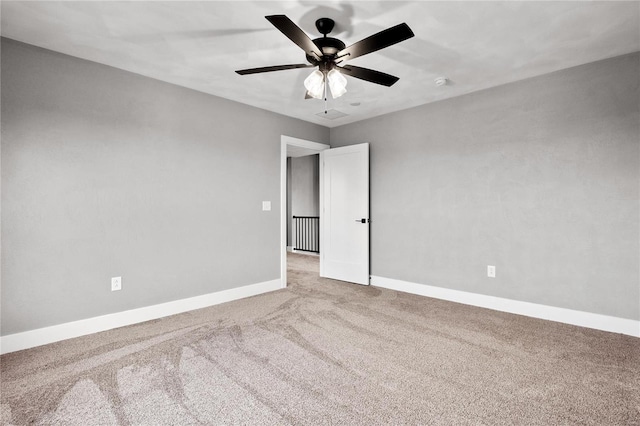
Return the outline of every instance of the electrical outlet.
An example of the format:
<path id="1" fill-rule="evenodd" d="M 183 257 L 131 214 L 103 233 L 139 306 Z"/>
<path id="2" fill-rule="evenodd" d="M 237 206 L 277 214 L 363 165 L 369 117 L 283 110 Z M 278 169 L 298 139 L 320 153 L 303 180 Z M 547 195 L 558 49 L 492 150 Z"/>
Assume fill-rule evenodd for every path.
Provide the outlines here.
<path id="1" fill-rule="evenodd" d="M 262 210 L 265 211 L 270 211 L 271 209 L 271 202 L 269 201 L 263 201 L 262 204 Z"/>
<path id="2" fill-rule="evenodd" d="M 487 275 L 488 277 L 495 278 L 496 276 L 496 267 L 492 265 L 488 265 L 487 268 Z"/>
<path id="3" fill-rule="evenodd" d="M 111 291 L 117 291 L 122 289 L 122 278 L 120 277 L 112 277 L 111 280 Z"/>

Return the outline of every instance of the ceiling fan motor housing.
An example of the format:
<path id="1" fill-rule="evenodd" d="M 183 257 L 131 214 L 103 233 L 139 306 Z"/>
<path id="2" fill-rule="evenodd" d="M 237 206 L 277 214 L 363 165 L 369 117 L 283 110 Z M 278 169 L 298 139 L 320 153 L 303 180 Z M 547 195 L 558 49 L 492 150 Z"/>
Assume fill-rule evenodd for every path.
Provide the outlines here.
<path id="1" fill-rule="evenodd" d="M 322 71 L 329 71 L 335 64 L 336 54 L 347 46 L 340 40 L 332 37 L 327 37 L 327 34 L 333 30 L 335 23 L 331 18 L 321 18 L 316 21 L 316 27 L 323 37 L 314 39 L 313 43 L 319 48 L 323 55 L 321 58 L 316 57 L 308 54 L 306 56 L 307 60 L 314 65 L 319 65 Z"/>
<path id="2" fill-rule="evenodd" d="M 335 56 L 337 53 L 345 48 L 345 44 L 341 40 L 334 38 L 324 36 L 326 37 L 318 38 L 313 40 L 314 44 L 322 51 L 323 55 L 323 59 L 335 59 Z M 309 62 L 314 63 L 320 62 L 317 58 L 311 55 L 306 55 Z"/>

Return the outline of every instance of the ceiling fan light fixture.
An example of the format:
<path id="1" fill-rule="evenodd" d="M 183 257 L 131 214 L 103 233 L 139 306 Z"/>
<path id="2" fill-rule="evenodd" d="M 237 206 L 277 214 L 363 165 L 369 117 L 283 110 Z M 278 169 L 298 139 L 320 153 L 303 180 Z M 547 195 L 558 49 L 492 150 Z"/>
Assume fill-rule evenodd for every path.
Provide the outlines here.
<path id="1" fill-rule="evenodd" d="M 318 70 L 314 70 L 304 81 L 304 85 L 307 90 L 309 95 L 314 98 L 318 99 L 322 99 L 324 94 L 324 74 Z"/>
<path id="2" fill-rule="evenodd" d="M 347 80 L 339 71 L 334 68 L 328 72 L 327 77 L 328 82 L 331 92 L 333 99 L 337 98 L 341 96 L 347 92 L 346 88 Z"/>
<path id="3" fill-rule="evenodd" d="M 396 44 L 413 37 L 414 33 L 405 22 L 378 32 L 347 47 L 341 40 L 327 36 L 333 29 L 335 22 L 329 18 L 321 18 L 316 21 L 316 27 L 323 36 L 312 40 L 301 28 L 285 15 L 270 15 L 264 17 L 278 30 L 304 51 L 307 63 L 271 66 L 237 70 L 237 74 L 244 75 L 302 68 L 319 68 L 304 80 L 304 85 L 307 90 L 305 98 L 325 99 L 326 104 L 327 92 L 330 88 L 334 99 L 339 97 L 346 93 L 347 80 L 342 73 L 354 78 L 389 87 L 396 83 L 399 78 L 385 73 L 361 67 L 349 65 L 337 66 L 345 61 L 369 54 Z"/>

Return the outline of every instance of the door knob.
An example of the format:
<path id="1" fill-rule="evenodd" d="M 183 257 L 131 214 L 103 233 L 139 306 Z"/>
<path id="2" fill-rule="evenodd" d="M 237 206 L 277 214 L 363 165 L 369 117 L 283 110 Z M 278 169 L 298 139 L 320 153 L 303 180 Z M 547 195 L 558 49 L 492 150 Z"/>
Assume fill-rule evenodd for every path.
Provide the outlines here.
<path id="1" fill-rule="evenodd" d="M 359 223 L 367 223 L 367 219 L 363 218 L 361 219 L 356 219 L 356 222 Z"/>

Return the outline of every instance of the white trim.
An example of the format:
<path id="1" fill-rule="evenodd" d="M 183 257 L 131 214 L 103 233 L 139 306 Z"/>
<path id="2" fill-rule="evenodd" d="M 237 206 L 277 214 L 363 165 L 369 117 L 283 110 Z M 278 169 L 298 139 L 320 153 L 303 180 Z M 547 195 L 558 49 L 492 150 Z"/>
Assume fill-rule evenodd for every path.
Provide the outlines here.
<path id="1" fill-rule="evenodd" d="M 320 143 L 306 140 L 292 137 L 284 135 L 282 135 L 281 140 L 285 145 L 289 145 L 306 148 L 319 152 L 323 151 L 331 147 L 327 144 Z M 286 155 L 286 149 L 285 152 Z"/>
<path id="2" fill-rule="evenodd" d="M 323 152 L 319 154 L 319 210 L 320 214 L 319 225 L 320 245 L 319 268 L 319 276 L 321 277 L 325 276 L 324 269 L 324 257 L 325 247 L 323 247 L 324 242 L 324 238 L 323 234 L 325 227 L 325 222 L 326 218 L 325 215 L 324 182 L 324 161 L 325 153 Z"/>
<path id="3" fill-rule="evenodd" d="M 600 330 L 624 334 L 640 338 L 640 321 L 580 311 L 538 304 L 485 295 L 437 287 L 376 276 L 371 276 L 371 285 L 384 288 L 460 303 L 510 313 L 585 327 Z"/>
<path id="4" fill-rule="evenodd" d="M 292 248 L 291 252 L 294 253 L 302 255 L 319 257 L 320 256 L 319 253 L 312 252 L 300 250 L 298 250 L 294 248 Z"/>
<path id="5" fill-rule="evenodd" d="M 81 336 L 147 321 L 236 300 L 277 290 L 281 288 L 281 279 L 277 279 L 245 286 L 155 305 L 125 311 L 72 322 L 52 326 L 4 336 L 0 337 L 0 353 L 4 354 Z"/>
<path id="6" fill-rule="evenodd" d="M 286 258 L 287 252 L 287 209 L 286 205 L 287 191 L 287 145 L 307 148 L 311 150 L 315 150 L 319 153 L 324 150 L 329 149 L 329 145 L 319 143 L 296 138 L 284 135 L 281 135 L 281 159 L 280 182 L 280 205 L 281 227 L 281 241 L 280 245 L 281 261 L 281 287 L 285 289 L 287 281 L 287 262 Z"/>

